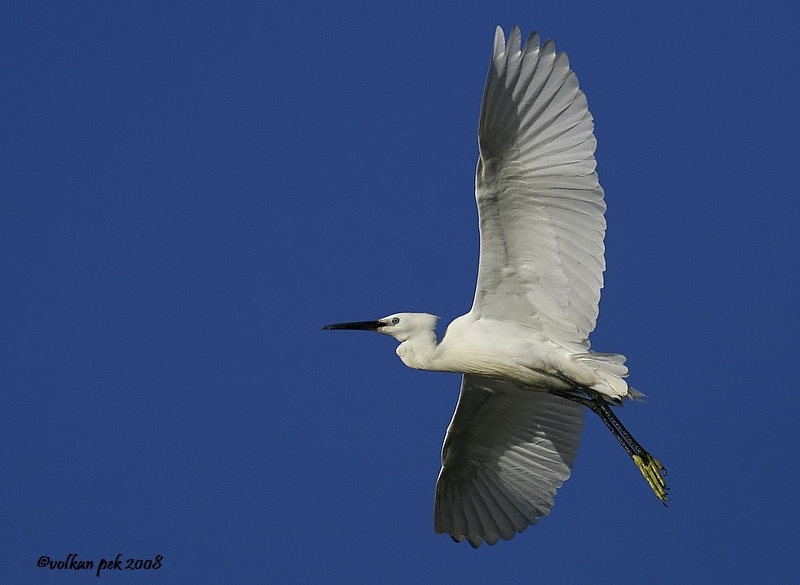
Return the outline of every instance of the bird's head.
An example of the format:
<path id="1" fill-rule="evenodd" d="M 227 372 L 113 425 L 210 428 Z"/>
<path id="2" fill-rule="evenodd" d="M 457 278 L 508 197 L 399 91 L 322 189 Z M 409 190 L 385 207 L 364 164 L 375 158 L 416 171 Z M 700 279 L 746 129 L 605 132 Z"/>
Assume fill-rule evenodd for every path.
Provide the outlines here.
<path id="1" fill-rule="evenodd" d="M 434 332 L 438 320 L 437 316 L 425 313 L 396 313 L 374 321 L 349 322 L 328 325 L 322 328 L 326 330 L 361 330 L 374 331 L 389 335 L 401 342 L 406 341 L 418 334 Z"/>

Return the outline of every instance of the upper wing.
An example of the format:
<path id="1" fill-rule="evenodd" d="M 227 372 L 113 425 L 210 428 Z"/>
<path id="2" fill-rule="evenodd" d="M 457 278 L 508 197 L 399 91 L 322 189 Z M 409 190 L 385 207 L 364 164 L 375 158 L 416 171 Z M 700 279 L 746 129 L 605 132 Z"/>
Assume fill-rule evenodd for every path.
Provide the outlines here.
<path id="1" fill-rule="evenodd" d="M 520 51 L 520 29 L 512 29 L 507 47 L 501 30 L 498 26 L 482 104 L 479 132 L 480 155 L 476 179 L 476 196 L 480 222 L 481 244 L 479 274 L 473 309 L 477 314 L 538 327 L 552 340 L 588 345 L 588 335 L 595 327 L 605 265 L 603 240 L 605 231 L 603 192 L 595 172 L 593 122 L 585 97 L 564 53 L 557 54 L 552 40 L 539 47 L 539 36 L 534 33 Z"/>
<path id="2" fill-rule="evenodd" d="M 508 540 L 549 513 L 555 492 L 569 476 L 579 443 L 583 417 L 583 406 L 543 392 L 522 390 L 508 383 L 472 375 L 465 375 L 455 413 L 447 431 L 442 452 L 442 466 L 436 488 L 435 513 L 435 528 L 437 532 L 450 534 L 453 539 L 460 542 L 466 539 L 476 548 L 484 540 L 493 546 L 500 538 Z"/>

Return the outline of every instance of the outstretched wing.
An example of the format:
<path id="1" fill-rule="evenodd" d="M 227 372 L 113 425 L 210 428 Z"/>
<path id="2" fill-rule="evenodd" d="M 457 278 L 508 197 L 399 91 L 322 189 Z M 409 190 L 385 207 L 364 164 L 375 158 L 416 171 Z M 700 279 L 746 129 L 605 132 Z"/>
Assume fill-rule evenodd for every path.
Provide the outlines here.
<path id="1" fill-rule="evenodd" d="M 478 282 L 472 311 L 478 315 L 525 324 L 540 329 L 552 340 L 588 346 L 588 334 L 595 328 L 604 268 L 605 203 L 595 170 L 593 122 L 585 97 L 564 53 L 557 53 L 552 40 L 540 47 L 538 34 L 533 34 L 521 50 L 519 28 L 512 29 L 507 46 L 502 31 L 498 26 L 482 106 L 479 128 L 480 155 L 476 178 L 476 194 L 480 223 L 481 245 Z"/>
<path id="2" fill-rule="evenodd" d="M 555 492 L 569 476 L 576 453 L 582 428 L 583 406 L 543 392 L 522 390 L 511 384 L 474 375 L 464 375 L 455 413 L 446 433 L 442 453 L 442 466 L 436 486 L 435 528 L 438 533 L 448 533 L 458 543 L 466 539 L 476 548 L 484 540 L 493 546 L 500 538 L 508 540 L 549 513 Z"/>

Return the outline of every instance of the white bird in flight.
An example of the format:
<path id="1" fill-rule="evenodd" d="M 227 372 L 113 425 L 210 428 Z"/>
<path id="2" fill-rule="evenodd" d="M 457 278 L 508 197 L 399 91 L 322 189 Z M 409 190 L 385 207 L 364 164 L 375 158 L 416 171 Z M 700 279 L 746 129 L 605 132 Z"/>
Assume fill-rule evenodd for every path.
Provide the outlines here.
<path id="1" fill-rule="evenodd" d="M 395 352 L 408 367 L 425 370 L 463 373 L 460 397 L 442 447 L 442 466 L 436 485 L 434 519 L 436 532 L 449 534 L 456 542 L 468 541 L 473 547 L 510 539 L 549 513 L 555 492 L 569 476 L 580 439 L 584 406 L 596 413 L 625 449 L 662 503 L 667 501 L 666 469 L 628 433 L 609 406 L 642 395 L 627 385 L 624 355 L 592 352 L 587 335 L 595 328 L 604 268 L 605 203 L 595 170 L 593 120 L 565 53 L 557 53 L 552 40 L 542 45 L 534 32 L 522 49 L 520 29 L 513 27 L 507 45 L 501 27 L 497 28 L 483 98 L 478 131 L 479 153 L 475 184 L 480 230 L 480 261 L 474 302 L 470 312 L 452 321 L 439 343 L 435 331 L 438 317 L 425 313 L 397 313 L 377 320 L 334 324 L 323 328 L 369 330 L 390 335 L 400 342 Z"/>

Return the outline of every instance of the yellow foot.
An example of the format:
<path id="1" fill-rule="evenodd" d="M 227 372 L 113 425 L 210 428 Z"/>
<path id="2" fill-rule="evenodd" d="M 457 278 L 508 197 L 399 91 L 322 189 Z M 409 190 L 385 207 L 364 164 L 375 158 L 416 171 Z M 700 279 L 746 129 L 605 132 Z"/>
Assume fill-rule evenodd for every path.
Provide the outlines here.
<path id="1" fill-rule="evenodd" d="M 660 501 L 666 505 L 668 499 L 667 494 L 668 488 L 665 481 L 666 470 L 658 460 L 645 452 L 642 456 L 634 455 L 633 460 Z"/>

